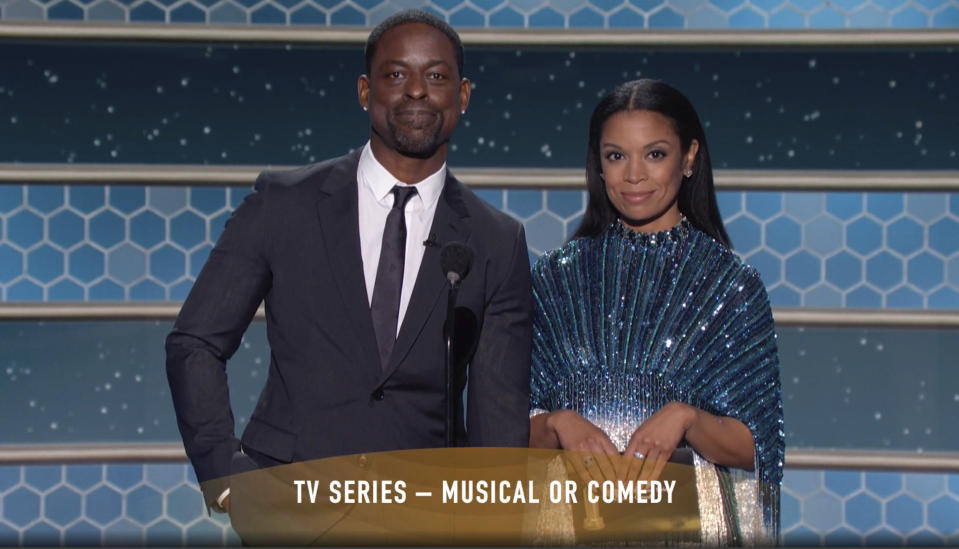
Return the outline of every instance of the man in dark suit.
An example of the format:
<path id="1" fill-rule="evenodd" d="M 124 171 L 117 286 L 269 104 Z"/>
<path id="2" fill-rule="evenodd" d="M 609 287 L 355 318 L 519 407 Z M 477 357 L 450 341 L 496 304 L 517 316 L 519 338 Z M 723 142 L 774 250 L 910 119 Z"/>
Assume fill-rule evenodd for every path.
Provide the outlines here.
<path id="1" fill-rule="evenodd" d="M 229 510 L 228 476 L 237 472 L 238 458 L 260 467 L 351 453 L 444 446 L 446 411 L 443 326 L 446 319 L 448 285 L 440 265 L 440 245 L 454 240 L 467 244 L 475 256 L 459 291 L 455 344 L 468 371 L 467 411 L 462 443 L 478 446 L 526 446 L 528 442 L 528 396 L 530 348 L 530 275 L 523 226 L 483 202 L 445 170 L 448 141 L 470 98 L 470 83 L 462 75 L 462 44 L 453 29 L 432 15 L 415 11 L 396 14 L 372 31 L 366 47 L 366 74 L 358 79 L 358 100 L 371 119 L 371 141 L 355 153 L 289 172 L 264 172 L 227 224 L 182 309 L 167 343 L 167 372 L 183 442 L 210 507 Z M 236 439 L 224 369 L 259 305 L 264 300 L 271 359 L 267 381 L 241 441 Z"/>

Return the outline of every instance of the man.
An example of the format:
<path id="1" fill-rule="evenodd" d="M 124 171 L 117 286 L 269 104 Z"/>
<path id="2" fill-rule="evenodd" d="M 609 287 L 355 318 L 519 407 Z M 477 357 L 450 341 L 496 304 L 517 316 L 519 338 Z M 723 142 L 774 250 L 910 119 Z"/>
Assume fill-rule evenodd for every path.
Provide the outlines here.
<path id="1" fill-rule="evenodd" d="M 468 379 L 465 444 L 488 446 L 526 446 L 528 442 L 528 382 L 530 353 L 530 275 L 523 226 L 482 202 L 445 170 L 449 139 L 470 98 L 470 82 L 462 76 L 462 44 L 449 25 L 424 12 L 408 11 L 389 18 L 372 31 L 366 46 L 366 73 L 357 80 L 359 105 L 369 112 L 371 131 L 369 144 L 352 154 L 289 172 L 262 172 L 252 192 L 234 213 L 192 289 L 167 340 L 167 370 L 180 432 L 209 506 L 229 510 L 228 476 L 253 463 L 260 467 L 350 453 L 444 446 L 446 416 L 443 325 L 446 319 L 448 285 L 440 265 L 440 246 L 453 240 L 467 244 L 475 256 L 459 291 L 455 348 L 464 350 Z M 241 441 L 236 439 L 224 368 L 260 303 L 264 299 L 271 358 L 268 379 Z"/>

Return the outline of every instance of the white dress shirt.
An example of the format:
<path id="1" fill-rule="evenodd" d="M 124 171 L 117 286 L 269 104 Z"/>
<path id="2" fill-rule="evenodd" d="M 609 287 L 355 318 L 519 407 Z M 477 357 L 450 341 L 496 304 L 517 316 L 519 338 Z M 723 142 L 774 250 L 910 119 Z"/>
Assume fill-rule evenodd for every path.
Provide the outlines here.
<path id="1" fill-rule="evenodd" d="M 381 250 L 386 219 L 393 205 L 395 195 L 391 191 L 395 185 L 407 185 L 399 181 L 376 160 L 368 141 L 362 151 L 357 169 L 359 230 L 361 252 L 368 300 L 371 304 Z M 403 281 L 400 299 L 397 333 L 402 325 L 426 247 L 423 242 L 429 238 L 432 222 L 445 181 L 447 168 L 445 162 L 436 172 L 421 181 L 414 183 L 417 193 L 406 203 L 405 216 L 407 234 Z"/>

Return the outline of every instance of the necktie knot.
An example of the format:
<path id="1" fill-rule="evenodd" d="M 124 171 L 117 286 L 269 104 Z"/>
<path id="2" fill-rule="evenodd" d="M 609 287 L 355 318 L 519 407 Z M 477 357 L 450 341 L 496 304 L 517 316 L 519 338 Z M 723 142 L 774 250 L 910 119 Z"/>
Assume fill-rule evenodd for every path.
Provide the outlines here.
<path id="1" fill-rule="evenodd" d="M 406 204 L 413 196 L 417 194 L 417 189 L 413 186 L 407 186 L 395 185 L 391 191 L 395 196 L 393 207 L 393 209 L 405 210 Z"/>

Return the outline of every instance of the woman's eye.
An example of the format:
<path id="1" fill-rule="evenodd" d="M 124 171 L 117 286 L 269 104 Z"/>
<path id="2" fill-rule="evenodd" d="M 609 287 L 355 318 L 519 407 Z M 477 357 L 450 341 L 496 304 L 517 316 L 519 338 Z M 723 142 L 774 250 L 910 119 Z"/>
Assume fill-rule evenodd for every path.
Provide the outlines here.
<path id="1" fill-rule="evenodd" d="M 660 159 L 665 157 L 666 153 L 662 151 L 658 150 L 654 150 L 649 153 L 649 157 L 653 159 Z"/>
<path id="2" fill-rule="evenodd" d="M 623 158 L 623 154 L 613 151 L 615 152 L 610 152 L 606 154 L 606 159 L 609 160 L 619 160 Z"/>

